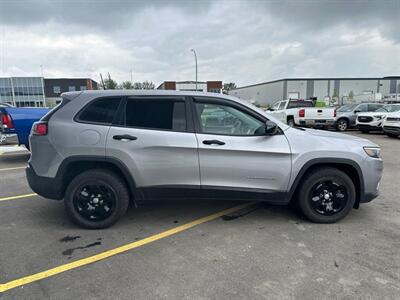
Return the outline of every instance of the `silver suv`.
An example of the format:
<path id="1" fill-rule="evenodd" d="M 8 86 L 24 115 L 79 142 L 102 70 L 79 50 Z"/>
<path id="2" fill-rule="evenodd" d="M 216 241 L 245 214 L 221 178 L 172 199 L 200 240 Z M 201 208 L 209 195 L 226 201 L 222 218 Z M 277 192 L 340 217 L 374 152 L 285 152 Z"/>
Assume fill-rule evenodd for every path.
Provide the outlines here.
<path id="1" fill-rule="evenodd" d="M 86 228 L 105 228 L 116 222 L 126 211 L 130 202 L 138 203 L 158 199 L 219 199 L 264 201 L 277 204 L 296 203 L 309 220 L 320 223 L 333 223 L 346 216 L 352 208 L 377 197 L 383 167 L 379 147 L 368 140 L 342 134 L 308 129 L 291 128 L 250 104 L 233 97 L 211 93 L 164 91 L 116 91 L 90 91 L 65 93 L 61 104 L 34 125 L 30 136 L 31 156 L 26 172 L 29 183 L 33 190 L 44 197 L 60 200 L 64 199 L 66 210 L 73 221 Z"/>

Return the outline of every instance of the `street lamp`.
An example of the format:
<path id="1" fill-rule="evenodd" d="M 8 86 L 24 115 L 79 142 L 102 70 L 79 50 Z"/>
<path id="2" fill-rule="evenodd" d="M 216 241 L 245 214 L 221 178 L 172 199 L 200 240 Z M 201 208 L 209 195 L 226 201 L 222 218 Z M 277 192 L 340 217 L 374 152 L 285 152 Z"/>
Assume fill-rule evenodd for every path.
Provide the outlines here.
<path id="1" fill-rule="evenodd" d="M 191 49 L 191 52 L 195 53 L 194 54 L 196 69 L 195 68 L 196 74 L 196 79 L 195 86 L 197 92 L 198 89 L 197 83 L 198 81 L 198 71 L 197 58 L 196 51 L 193 49 Z"/>

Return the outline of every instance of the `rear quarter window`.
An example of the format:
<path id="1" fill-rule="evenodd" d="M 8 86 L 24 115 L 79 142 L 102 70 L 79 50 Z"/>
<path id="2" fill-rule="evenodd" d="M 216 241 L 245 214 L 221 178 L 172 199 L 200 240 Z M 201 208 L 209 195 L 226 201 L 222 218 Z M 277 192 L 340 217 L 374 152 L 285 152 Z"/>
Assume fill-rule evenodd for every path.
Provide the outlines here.
<path id="1" fill-rule="evenodd" d="M 105 98 L 98 99 L 93 101 L 84 108 L 78 115 L 76 119 L 79 122 L 101 124 L 106 124 L 104 125 L 112 124 L 113 120 L 116 115 L 118 108 L 121 102 L 121 97 L 109 97 Z"/>

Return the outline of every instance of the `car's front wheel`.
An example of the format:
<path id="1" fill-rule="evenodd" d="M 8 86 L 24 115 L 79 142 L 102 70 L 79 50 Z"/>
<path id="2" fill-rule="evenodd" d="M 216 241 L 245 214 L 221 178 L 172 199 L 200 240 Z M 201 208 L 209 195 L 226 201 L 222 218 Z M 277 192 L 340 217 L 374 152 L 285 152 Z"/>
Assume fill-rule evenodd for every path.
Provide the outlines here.
<path id="1" fill-rule="evenodd" d="M 85 228 L 92 229 L 99 229 L 106 228 L 112 225 L 125 214 L 129 204 L 129 192 L 123 180 L 118 175 L 103 169 L 96 169 L 86 171 L 78 175 L 71 181 L 66 190 L 65 195 L 64 202 L 66 210 L 71 219 L 77 224 Z"/>
<path id="2" fill-rule="evenodd" d="M 356 199 L 356 193 L 354 184 L 348 175 L 337 169 L 329 167 L 316 169 L 307 174 L 303 182 L 298 195 L 299 206 L 304 215 L 311 221 L 317 223 L 334 223 L 345 217 L 353 207 Z"/>

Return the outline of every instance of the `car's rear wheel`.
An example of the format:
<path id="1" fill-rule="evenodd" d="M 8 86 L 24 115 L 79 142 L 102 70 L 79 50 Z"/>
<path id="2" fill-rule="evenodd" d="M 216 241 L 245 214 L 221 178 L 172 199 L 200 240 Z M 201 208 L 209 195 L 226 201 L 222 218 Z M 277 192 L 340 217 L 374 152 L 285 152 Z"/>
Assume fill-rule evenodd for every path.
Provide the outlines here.
<path id="1" fill-rule="evenodd" d="M 291 118 L 287 120 L 287 124 L 291 127 L 295 127 L 296 126 L 295 122 L 293 118 Z"/>
<path id="2" fill-rule="evenodd" d="M 353 207 L 356 199 L 356 193 L 354 184 L 348 175 L 337 169 L 328 167 L 326 168 L 319 168 L 314 170 L 307 174 L 300 189 L 298 199 L 300 208 L 304 215 L 311 221 L 317 223 L 333 223 L 338 221 L 347 215 Z"/>
<path id="3" fill-rule="evenodd" d="M 347 130 L 349 126 L 349 124 L 347 120 L 345 119 L 339 119 L 337 122 L 337 123 L 336 127 L 338 131 L 342 131 L 343 132 Z"/>
<path id="4" fill-rule="evenodd" d="M 78 175 L 71 181 L 66 190 L 64 201 L 66 210 L 71 219 L 77 224 L 88 229 L 99 229 L 106 228 L 114 224 L 121 217 L 125 214 L 129 204 L 129 192 L 123 180 L 117 175 L 104 169 L 95 169 L 86 171 Z"/>

